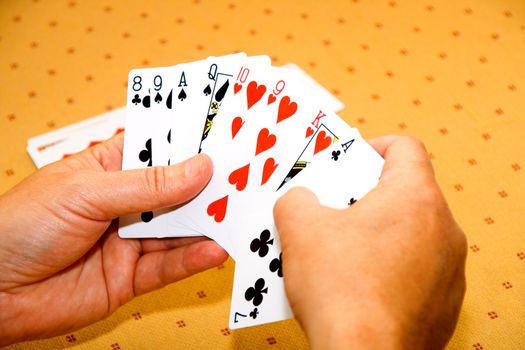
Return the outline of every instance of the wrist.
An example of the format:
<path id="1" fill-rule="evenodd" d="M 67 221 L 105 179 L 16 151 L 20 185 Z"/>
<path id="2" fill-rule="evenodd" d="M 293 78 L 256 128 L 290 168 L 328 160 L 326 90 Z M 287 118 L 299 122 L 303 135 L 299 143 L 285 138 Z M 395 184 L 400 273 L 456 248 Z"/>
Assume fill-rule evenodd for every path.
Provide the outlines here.
<path id="1" fill-rule="evenodd" d="M 17 322 L 17 314 L 16 305 L 13 301 L 13 296 L 6 292 L 0 291 L 0 348 L 14 343 L 18 341 L 18 336 L 16 331 L 13 327 Z"/>
<path id="2" fill-rule="evenodd" d="M 316 319 L 315 324 L 308 325 L 305 329 L 312 349 L 326 349 L 335 350 L 344 349 L 367 350 L 372 349 L 391 350 L 406 349 L 408 340 L 407 330 L 403 327 L 402 323 L 387 313 L 385 309 L 380 307 L 369 305 L 367 306 L 364 305 L 351 311 L 342 309 L 334 310 L 327 313 L 327 317 L 319 315 Z"/>

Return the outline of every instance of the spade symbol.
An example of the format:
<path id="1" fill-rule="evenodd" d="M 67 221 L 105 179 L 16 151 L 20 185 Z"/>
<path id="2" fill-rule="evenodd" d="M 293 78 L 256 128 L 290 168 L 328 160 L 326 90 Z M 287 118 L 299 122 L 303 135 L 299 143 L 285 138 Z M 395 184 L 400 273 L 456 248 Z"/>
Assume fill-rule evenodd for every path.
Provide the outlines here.
<path id="1" fill-rule="evenodd" d="M 141 220 L 146 223 L 151 221 L 153 218 L 153 212 L 149 211 L 147 212 L 145 212 L 141 213 Z"/>
<path id="2" fill-rule="evenodd" d="M 148 162 L 147 165 L 148 166 L 152 166 L 152 154 L 151 143 L 151 139 L 148 139 L 145 144 L 145 149 L 141 150 L 139 154 L 139 159 L 143 162 Z"/>
<path id="3" fill-rule="evenodd" d="M 157 93 L 154 100 L 156 103 L 160 103 L 162 101 L 162 97 L 160 93 L 158 91 Z"/>
<path id="4" fill-rule="evenodd" d="M 217 102 L 221 102 L 225 95 L 228 89 L 229 85 L 229 80 L 227 80 L 221 87 L 217 92 L 215 95 L 215 99 Z"/>
<path id="5" fill-rule="evenodd" d="M 211 89 L 209 83 L 206 88 L 203 91 L 203 93 L 206 95 L 204 96 L 209 96 L 207 95 L 211 94 Z"/>
<path id="6" fill-rule="evenodd" d="M 148 95 L 143 98 L 142 103 L 145 108 L 150 108 L 151 104 L 151 100 L 149 95 Z"/>
<path id="7" fill-rule="evenodd" d="M 141 101 L 141 100 L 138 94 L 135 94 L 134 97 L 131 102 L 136 105 L 140 103 Z"/>
<path id="8" fill-rule="evenodd" d="M 173 90 L 170 90 L 170 92 L 167 98 L 166 102 L 166 106 L 168 109 L 172 109 L 172 98 Z"/>
<path id="9" fill-rule="evenodd" d="M 178 98 L 180 101 L 184 101 L 184 98 L 185 100 L 187 96 L 184 90 L 185 89 L 181 89 L 180 94 L 179 92 Z"/>
<path id="10" fill-rule="evenodd" d="M 349 207 L 350 206 L 352 205 L 356 202 L 358 201 L 356 199 L 352 197 L 352 199 L 351 197 L 348 203 Z"/>

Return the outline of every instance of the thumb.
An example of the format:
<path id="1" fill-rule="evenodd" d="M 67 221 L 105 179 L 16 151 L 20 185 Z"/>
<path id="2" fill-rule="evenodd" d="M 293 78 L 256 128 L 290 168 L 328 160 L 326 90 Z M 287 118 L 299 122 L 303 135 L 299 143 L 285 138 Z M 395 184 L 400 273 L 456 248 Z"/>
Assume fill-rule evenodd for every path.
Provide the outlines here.
<path id="1" fill-rule="evenodd" d="M 410 179 L 415 183 L 431 181 L 435 178 L 432 165 L 428 154 L 423 143 L 419 140 L 413 137 L 389 136 L 369 140 L 370 145 L 380 154 L 384 157 L 385 161 L 381 177 L 381 182 L 389 181 L 392 182 L 397 182 L 401 180 Z"/>
<path id="2" fill-rule="evenodd" d="M 319 211 L 321 207 L 317 198 L 313 192 L 303 187 L 297 187 L 290 190 L 277 201 L 274 207 L 274 218 L 277 230 L 279 234 L 283 251 L 288 250 L 288 247 L 298 247 L 297 243 L 305 243 L 310 242 L 310 238 L 304 236 L 313 230 L 307 230 L 309 223 Z"/>
<path id="3" fill-rule="evenodd" d="M 90 207 L 95 210 L 91 216 L 98 220 L 109 220 L 117 217 L 139 212 L 148 211 L 181 204 L 195 197 L 206 185 L 210 180 L 213 170 L 212 160 L 206 155 L 200 154 L 173 166 L 155 167 L 142 169 L 122 171 L 90 173 L 86 183 L 91 185 L 83 195 L 88 201 Z"/>

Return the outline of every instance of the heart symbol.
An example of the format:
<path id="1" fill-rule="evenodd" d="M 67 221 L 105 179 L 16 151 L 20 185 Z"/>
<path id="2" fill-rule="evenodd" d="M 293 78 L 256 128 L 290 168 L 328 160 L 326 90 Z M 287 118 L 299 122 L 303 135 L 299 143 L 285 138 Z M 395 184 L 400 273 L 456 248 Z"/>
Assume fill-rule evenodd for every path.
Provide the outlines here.
<path id="1" fill-rule="evenodd" d="M 249 169 L 250 165 L 248 162 L 248 164 L 231 172 L 228 179 L 229 183 L 233 185 L 236 185 L 236 189 L 239 191 L 243 191 L 246 187 L 248 181 Z"/>
<path id="2" fill-rule="evenodd" d="M 313 134 L 314 133 L 314 129 L 310 127 L 308 127 L 306 131 L 305 139 L 306 138 L 307 138 Z"/>
<path id="3" fill-rule="evenodd" d="M 235 83 L 234 86 L 234 94 L 236 94 L 241 90 L 242 86 L 241 84 Z"/>
<path id="4" fill-rule="evenodd" d="M 225 196 L 215 201 L 210 204 L 209 205 L 207 209 L 207 214 L 214 217 L 214 219 L 217 223 L 222 222 L 225 216 L 227 207 L 228 199 L 228 195 Z"/>
<path id="5" fill-rule="evenodd" d="M 101 143 L 103 141 L 91 141 L 88 146 L 87 148 L 89 148 Z"/>
<path id="6" fill-rule="evenodd" d="M 273 147 L 276 141 L 276 136 L 272 134 L 271 135 L 269 131 L 266 127 L 260 130 L 260 131 L 257 138 L 256 151 L 255 155 L 257 155 Z"/>
<path id="7" fill-rule="evenodd" d="M 255 81 L 251 81 L 248 85 L 247 90 L 247 105 L 249 110 L 255 103 L 256 103 L 260 100 L 266 91 L 266 86 L 264 85 L 258 85 Z"/>
<path id="8" fill-rule="evenodd" d="M 277 168 L 278 164 L 276 163 L 274 158 L 269 158 L 264 162 L 262 177 L 261 186 L 265 184 L 269 179 Z"/>
<path id="9" fill-rule="evenodd" d="M 276 101 L 276 96 L 272 94 L 271 93 L 268 97 L 268 105 L 269 105 Z"/>
<path id="10" fill-rule="evenodd" d="M 293 102 L 291 102 L 290 97 L 286 96 L 281 99 L 279 106 L 279 110 L 278 112 L 277 123 L 278 123 L 292 116 L 297 110 L 297 103 Z"/>
<path id="11" fill-rule="evenodd" d="M 316 140 L 314 150 L 314 155 L 330 146 L 332 142 L 332 140 L 330 136 L 326 136 L 326 132 L 324 130 L 319 132 L 316 138 Z"/>
<path id="12" fill-rule="evenodd" d="M 232 135 L 232 139 L 234 139 L 236 135 L 244 123 L 243 119 L 239 116 L 238 116 L 233 119 L 231 127 Z"/>

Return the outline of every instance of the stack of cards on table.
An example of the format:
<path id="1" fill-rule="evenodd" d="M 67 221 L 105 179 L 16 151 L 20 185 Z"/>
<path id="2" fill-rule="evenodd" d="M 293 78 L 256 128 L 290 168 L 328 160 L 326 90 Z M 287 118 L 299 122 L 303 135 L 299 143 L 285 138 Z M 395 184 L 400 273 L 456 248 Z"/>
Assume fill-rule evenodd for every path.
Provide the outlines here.
<path id="1" fill-rule="evenodd" d="M 121 127 L 125 113 L 125 134 L 122 170 L 175 164 L 201 152 L 210 156 L 214 164 L 214 173 L 207 187 L 195 198 L 181 207 L 141 213 L 120 219 L 119 235 L 124 238 L 146 238 L 206 235 L 220 244 L 236 262 L 229 325 L 233 329 L 287 319 L 292 316 L 284 290 L 280 242 L 273 218 L 273 207 L 277 199 L 292 187 L 303 186 L 313 191 L 324 205 L 340 209 L 347 208 L 378 184 L 384 160 L 363 140 L 358 132 L 334 113 L 344 107 L 337 99 L 295 66 L 273 67 L 268 56 L 248 56 L 240 53 L 167 67 L 135 69 L 129 73 L 127 102 L 124 114 L 120 109 L 111 113 L 118 114 L 107 134 L 113 134 Z M 90 144 L 89 137 L 83 135 L 81 143 L 73 153 Z M 109 121 L 98 121 L 99 126 Z M 38 147 L 34 142 L 27 147 Z"/>

